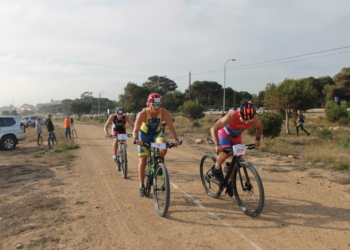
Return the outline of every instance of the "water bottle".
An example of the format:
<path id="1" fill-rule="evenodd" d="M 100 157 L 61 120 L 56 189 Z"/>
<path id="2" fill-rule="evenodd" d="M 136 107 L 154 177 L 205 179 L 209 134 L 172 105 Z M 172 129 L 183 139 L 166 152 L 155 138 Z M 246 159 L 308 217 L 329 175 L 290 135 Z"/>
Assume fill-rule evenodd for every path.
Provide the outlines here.
<path id="1" fill-rule="evenodd" d="M 224 169 L 224 173 L 227 173 L 229 171 L 230 163 L 231 162 L 226 162 Z"/>

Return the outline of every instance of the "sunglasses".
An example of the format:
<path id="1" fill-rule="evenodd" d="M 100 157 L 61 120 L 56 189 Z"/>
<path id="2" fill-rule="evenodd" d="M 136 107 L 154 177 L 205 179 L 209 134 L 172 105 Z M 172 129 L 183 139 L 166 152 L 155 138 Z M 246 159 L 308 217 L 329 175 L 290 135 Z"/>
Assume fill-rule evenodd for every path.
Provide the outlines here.
<path id="1" fill-rule="evenodd" d="M 152 103 L 152 106 L 160 106 L 162 104 L 160 103 Z"/>

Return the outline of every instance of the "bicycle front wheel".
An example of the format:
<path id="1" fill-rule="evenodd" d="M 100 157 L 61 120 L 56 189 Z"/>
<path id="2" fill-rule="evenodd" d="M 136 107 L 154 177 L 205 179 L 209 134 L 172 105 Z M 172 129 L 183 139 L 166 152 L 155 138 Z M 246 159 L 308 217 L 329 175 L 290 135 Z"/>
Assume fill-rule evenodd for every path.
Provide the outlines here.
<path id="1" fill-rule="evenodd" d="M 123 145 L 121 145 L 121 151 L 120 155 L 121 159 L 121 167 L 122 175 L 124 179 L 127 177 L 127 154 L 126 147 L 123 143 Z"/>
<path id="2" fill-rule="evenodd" d="M 264 190 L 261 178 L 256 170 L 250 163 L 246 162 L 241 162 L 239 167 L 235 169 L 233 177 L 234 181 L 234 192 L 236 200 L 239 206 L 244 213 L 250 216 L 254 217 L 259 215 L 263 209 L 264 205 Z"/>
<path id="3" fill-rule="evenodd" d="M 168 172 L 164 164 L 162 163 L 158 163 L 155 168 L 153 182 L 153 194 L 155 207 L 158 214 L 162 217 L 164 217 L 167 213 L 169 208 L 170 200 L 170 184 Z"/>
<path id="4" fill-rule="evenodd" d="M 204 189 L 208 195 L 214 198 L 216 198 L 220 197 L 222 190 L 220 190 L 220 182 L 216 181 L 212 173 L 212 170 L 215 164 L 216 160 L 214 156 L 210 154 L 206 154 L 202 157 L 200 165 L 200 175 L 202 183 Z"/>

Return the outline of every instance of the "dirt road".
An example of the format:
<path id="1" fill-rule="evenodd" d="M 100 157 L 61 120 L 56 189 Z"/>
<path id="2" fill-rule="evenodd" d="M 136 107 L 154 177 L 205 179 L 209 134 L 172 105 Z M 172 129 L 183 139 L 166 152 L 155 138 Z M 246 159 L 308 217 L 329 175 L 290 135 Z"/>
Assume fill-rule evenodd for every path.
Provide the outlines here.
<path id="1" fill-rule="evenodd" d="M 181 147 L 170 149 L 166 158 L 166 165 L 170 173 L 171 189 L 171 202 L 167 218 L 160 218 L 155 211 L 152 198 L 140 198 L 138 192 L 139 184 L 137 174 L 137 151 L 130 138 L 128 142 L 129 171 L 127 179 L 122 179 L 121 173 L 116 171 L 115 165 L 111 159 L 112 139 L 104 138 L 103 127 L 91 125 L 75 124 L 79 137 L 77 141 L 81 148 L 76 152 L 77 156 L 70 171 L 56 171 L 57 178 L 62 179 L 65 184 L 59 190 L 64 195 L 70 216 L 82 218 L 59 226 L 58 232 L 64 232 L 59 235 L 60 240 L 53 249 L 350 249 L 350 185 L 341 185 L 330 181 L 332 173 L 322 169 L 308 169 L 304 171 L 297 170 L 302 164 L 299 160 L 259 152 L 256 156 L 248 156 L 247 160 L 255 166 L 263 180 L 265 191 L 265 206 L 259 218 L 250 218 L 241 211 L 233 198 L 223 195 L 218 199 L 210 198 L 203 190 L 199 175 L 199 163 L 203 153 L 213 153 L 213 147 L 208 145 L 183 144 Z M 14 244 L 16 237 L 11 237 L 6 240 L 6 247 Z M 285 170 L 286 172 L 265 171 L 272 167 Z M 20 236 L 23 243 L 27 240 L 25 236 Z"/>

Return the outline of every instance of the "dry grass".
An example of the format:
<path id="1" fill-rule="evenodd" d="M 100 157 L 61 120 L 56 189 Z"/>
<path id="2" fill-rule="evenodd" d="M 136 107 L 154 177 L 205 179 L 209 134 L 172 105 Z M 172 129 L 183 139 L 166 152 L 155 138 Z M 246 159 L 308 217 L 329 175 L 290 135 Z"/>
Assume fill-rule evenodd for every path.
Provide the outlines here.
<path id="1" fill-rule="evenodd" d="M 44 131 L 44 146 L 36 146 L 36 140 L 37 136 L 34 128 L 26 128 L 27 138 L 25 142 L 25 146 L 12 151 L 9 151 L 2 155 L 1 159 L 0 178 L 0 215 L 1 219 L 0 228 L 0 238 L 4 238 L 12 235 L 16 235 L 29 230 L 43 230 L 49 227 L 55 227 L 70 220 L 64 212 L 65 199 L 59 196 L 61 192 L 56 192 L 54 189 L 50 191 L 42 191 L 40 187 L 36 190 L 31 189 L 37 185 L 43 185 L 44 180 L 51 187 L 65 185 L 61 180 L 55 179 L 54 167 L 66 167 L 62 169 L 69 170 L 72 166 L 72 162 L 74 155 L 72 149 L 78 148 L 74 140 L 66 139 L 63 134 L 64 130 L 54 122 L 56 134 L 59 144 L 52 149 L 48 149 L 46 140 L 48 132 Z M 53 244 L 57 243 L 59 239 L 49 238 L 34 241 L 29 245 L 29 249 L 37 247 L 45 247 L 48 243 Z"/>

